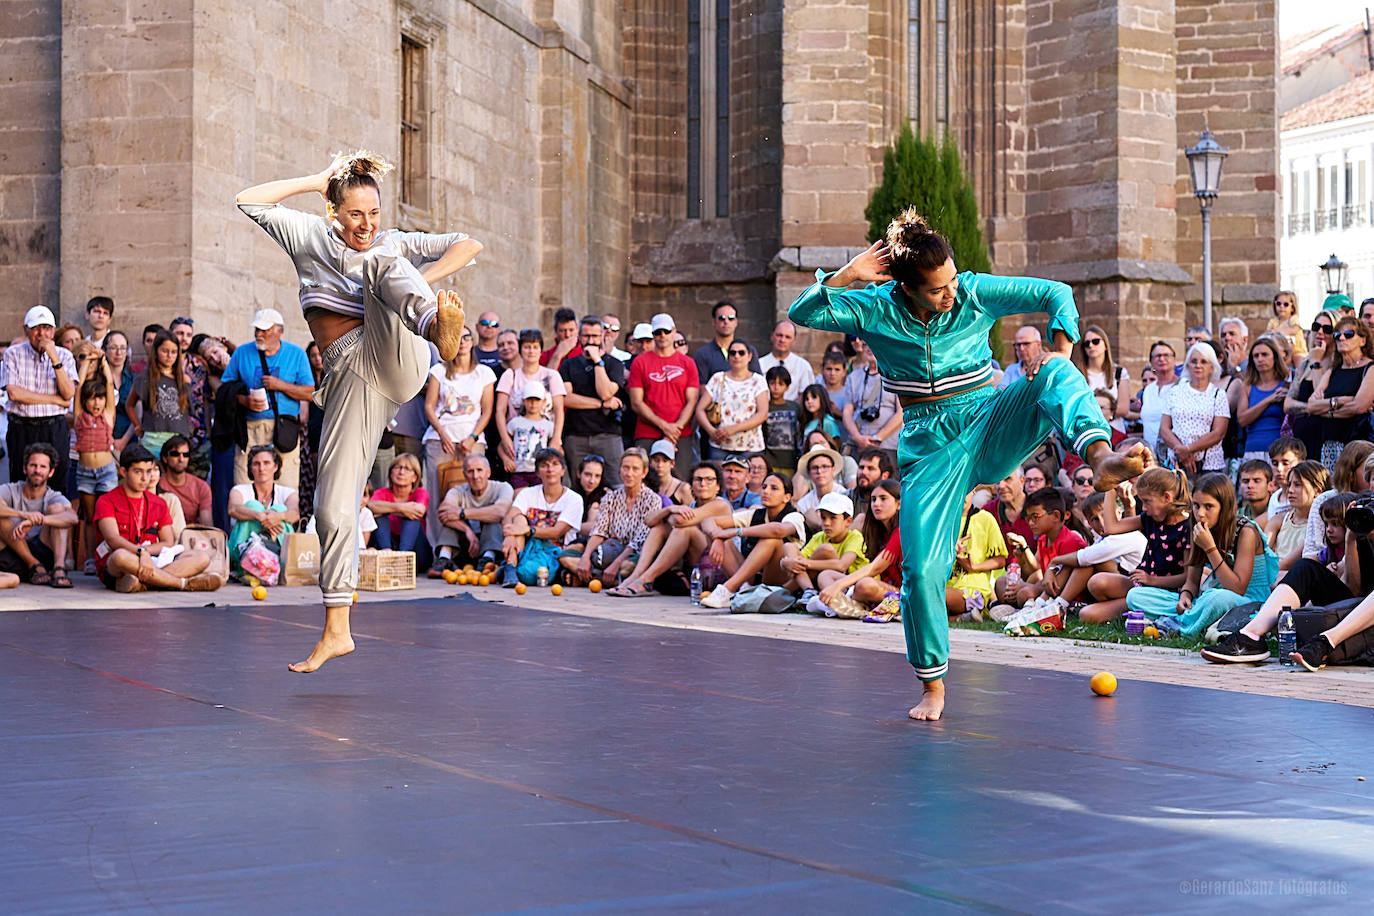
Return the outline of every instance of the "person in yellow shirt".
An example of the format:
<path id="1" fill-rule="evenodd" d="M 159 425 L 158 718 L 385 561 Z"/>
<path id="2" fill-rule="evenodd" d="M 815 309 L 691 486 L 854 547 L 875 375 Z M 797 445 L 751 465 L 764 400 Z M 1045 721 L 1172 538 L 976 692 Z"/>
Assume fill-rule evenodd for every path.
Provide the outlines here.
<path id="1" fill-rule="evenodd" d="M 946 602 L 949 615 L 962 620 L 979 621 L 983 619 L 982 611 L 993 603 L 993 581 L 1007 564 L 1008 550 L 996 518 L 975 504 L 975 496 L 989 496 L 986 488 L 980 486 L 966 496 L 962 529 L 956 548 L 956 562 L 946 588 Z"/>
<path id="2" fill-rule="evenodd" d="M 791 576 L 786 586 L 788 591 L 801 591 L 800 601 L 805 604 L 818 594 L 817 582 L 821 588 L 830 582 L 867 565 L 862 532 L 850 528 L 853 512 L 853 501 L 840 491 L 832 491 L 820 499 L 817 509 L 822 519 L 822 531 L 817 533 L 800 549 L 791 544 L 784 545 L 784 554 L 779 566 Z"/>

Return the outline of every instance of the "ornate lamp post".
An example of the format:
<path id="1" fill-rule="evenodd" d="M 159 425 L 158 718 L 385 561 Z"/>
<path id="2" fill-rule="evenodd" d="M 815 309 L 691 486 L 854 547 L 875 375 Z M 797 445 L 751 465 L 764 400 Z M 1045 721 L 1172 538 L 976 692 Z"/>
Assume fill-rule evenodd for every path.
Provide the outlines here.
<path id="1" fill-rule="evenodd" d="M 1202 218 L 1203 270 L 1203 325 L 1213 331 L 1212 308 L 1211 236 L 1210 219 L 1212 206 L 1217 196 L 1224 160 L 1230 151 L 1219 145 L 1208 128 L 1204 128 L 1198 143 L 1185 149 L 1193 193 L 1199 204 Z"/>
<path id="2" fill-rule="evenodd" d="M 1348 265 L 1342 261 L 1333 253 L 1324 264 L 1318 266 L 1323 274 L 1323 286 L 1327 296 L 1323 304 L 1323 309 L 1337 309 L 1343 306 L 1348 306 L 1352 305 L 1350 298 L 1344 294 Z"/>

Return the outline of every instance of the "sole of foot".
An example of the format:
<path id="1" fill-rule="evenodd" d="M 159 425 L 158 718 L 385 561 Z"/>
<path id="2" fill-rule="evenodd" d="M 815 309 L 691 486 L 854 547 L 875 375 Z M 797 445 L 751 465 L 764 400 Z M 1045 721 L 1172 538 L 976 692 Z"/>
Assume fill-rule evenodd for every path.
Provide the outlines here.
<path id="1" fill-rule="evenodd" d="M 1110 491 L 1123 482 L 1139 476 L 1145 469 L 1148 451 L 1144 443 L 1138 443 L 1125 453 L 1113 453 L 1094 470 L 1094 486 L 1097 491 L 1102 492 Z"/>
<path id="2" fill-rule="evenodd" d="M 337 637 L 327 636 L 321 638 L 306 660 L 288 665 L 288 669 L 295 673 L 312 673 L 331 660 L 348 654 L 354 651 L 355 646 L 351 637 Z"/>
<path id="3" fill-rule="evenodd" d="M 135 575 L 129 574 L 118 577 L 116 584 L 115 590 L 120 593 L 135 593 L 144 591 L 145 588 Z"/>
<path id="4" fill-rule="evenodd" d="M 462 335 L 464 331 L 465 315 L 463 304 L 457 294 L 450 290 L 440 290 L 437 295 L 437 314 L 434 320 L 434 342 L 442 359 L 447 363 L 457 355 Z"/>

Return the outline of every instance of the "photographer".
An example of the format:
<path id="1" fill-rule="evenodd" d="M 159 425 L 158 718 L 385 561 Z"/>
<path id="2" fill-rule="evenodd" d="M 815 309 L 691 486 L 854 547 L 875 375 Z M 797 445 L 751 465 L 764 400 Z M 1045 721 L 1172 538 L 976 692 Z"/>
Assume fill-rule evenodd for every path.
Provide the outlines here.
<path id="1" fill-rule="evenodd" d="M 851 372 L 845 384 L 844 393 L 843 424 L 849 436 L 854 452 L 875 446 L 887 453 L 892 466 L 896 466 L 897 434 L 901 428 L 902 418 L 900 405 L 895 394 L 884 389 L 882 378 L 877 367 L 876 355 L 857 338 L 853 344 L 863 363 Z"/>

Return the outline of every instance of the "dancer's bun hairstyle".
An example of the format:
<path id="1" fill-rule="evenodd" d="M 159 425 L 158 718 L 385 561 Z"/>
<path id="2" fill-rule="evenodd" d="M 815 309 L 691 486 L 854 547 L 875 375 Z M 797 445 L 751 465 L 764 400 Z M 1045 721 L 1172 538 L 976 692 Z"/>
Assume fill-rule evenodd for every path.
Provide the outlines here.
<path id="1" fill-rule="evenodd" d="M 379 181 L 395 167 L 390 162 L 381 156 L 366 150 L 358 150 L 345 156 L 342 162 L 332 173 L 327 184 L 326 199 L 336 209 L 342 206 L 343 199 L 349 190 L 359 187 L 371 187 L 377 190 Z"/>
<path id="2" fill-rule="evenodd" d="M 886 242 L 890 253 L 889 274 L 897 281 L 914 289 L 922 287 L 926 283 L 927 275 L 953 258 L 952 249 L 944 237 L 930 228 L 927 222 L 913 207 L 908 207 L 889 224 L 886 233 Z"/>

